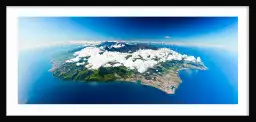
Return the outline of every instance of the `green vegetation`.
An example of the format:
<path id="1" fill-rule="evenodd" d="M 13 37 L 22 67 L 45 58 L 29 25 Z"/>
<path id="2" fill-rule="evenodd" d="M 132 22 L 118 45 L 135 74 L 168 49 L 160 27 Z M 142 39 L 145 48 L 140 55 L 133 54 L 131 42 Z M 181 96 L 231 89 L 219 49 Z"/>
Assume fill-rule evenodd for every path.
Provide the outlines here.
<path id="1" fill-rule="evenodd" d="M 114 81 L 120 79 L 125 79 L 130 78 L 134 76 L 136 72 L 135 70 L 130 70 L 124 66 L 116 67 L 101 67 L 97 70 L 90 70 L 86 68 L 83 66 L 76 66 L 75 63 L 66 63 L 57 68 L 52 71 L 53 75 L 62 79 L 66 80 L 85 81 Z M 171 62 L 159 63 L 161 64 L 156 67 L 157 68 L 153 70 L 151 70 L 155 72 L 156 69 L 161 72 L 164 73 L 170 70 L 176 71 L 177 70 L 183 66 L 183 65 L 181 62 L 177 61 L 175 62 Z M 142 81 L 136 81 L 139 83 Z"/>
<path id="2" fill-rule="evenodd" d="M 66 63 L 68 64 L 63 64 L 62 66 L 57 68 L 52 71 L 53 75 L 62 79 L 66 80 L 85 81 L 113 81 L 122 78 L 128 78 L 132 76 L 133 75 L 133 71 L 130 70 L 123 66 L 117 67 L 101 67 L 97 70 L 90 70 L 85 68 L 81 66 L 77 66 L 73 63 L 74 64 Z"/>
<path id="3" fill-rule="evenodd" d="M 167 72 L 171 70 L 172 71 L 176 71 L 184 67 L 183 64 L 185 63 L 182 61 L 171 61 L 167 62 L 164 62 L 160 63 L 161 69 L 163 72 L 163 73 Z"/>
<path id="4" fill-rule="evenodd" d="M 89 75 L 92 73 L 87 70 L 81 70 L 79 71 L 78 71 L 77 75 L 72 79 L 82 81 L 89 77 Z"/>
<path id="5" fill-rule="evenodd" d="M 107 74 L 105 75 L 104 76 L 104 81 L 111 81 L 116 80 L 116 78 L 114 74 Z"/>
<path id="6" fill-rule="evenodd" d="M 72 75 L 67 75 L 62 78 L 66 80 L 71 80 L 72 79 Z"/>
<path id="7" fill-rule="evenodd" d="M 91 73 L 93 74 L 90 74 L 89 78 L 85 79 L 87 80 L 90 81 L 102 81 L 103 79 L 101 75 L 99 74 L 99 70 L 95 70 Z"/>
<path id="8" fill-rule="evenodd" d="M 126 66 L 112 67 L 101 67 L 97 70 L 92 70 L 88 69 L 83 66 L 78 66 L 77 67 L 75 63 L 64 63 L 52 71 L 53 75 L 59 78 L 66 80 L 85 81 L 114 81 L 120 79 L 124 79 L 131 78 L 135 76 L 136 78 L 136 73 L 139 73 L 135 70 L 131 70 L 125 67 Z M 151 76 L 152 74 L 161 75 L 167 73 L 169 73 L 169 71 L 176 71 L 182 68 L 204 68 L 204 65 L 199 64 L 187 63 L 183 61 L 170 61 L 168 62 L 162 62 L 158 65 L 153 68 L 149 69 L 147 73 L 144 73 L 144 77 L 149 80 L 153 78 Z M 141 83 L 140 79 L 139 81 L 138 79 L 137 83 Z M 111 63 L 115 64 L 115 61 Z"/>

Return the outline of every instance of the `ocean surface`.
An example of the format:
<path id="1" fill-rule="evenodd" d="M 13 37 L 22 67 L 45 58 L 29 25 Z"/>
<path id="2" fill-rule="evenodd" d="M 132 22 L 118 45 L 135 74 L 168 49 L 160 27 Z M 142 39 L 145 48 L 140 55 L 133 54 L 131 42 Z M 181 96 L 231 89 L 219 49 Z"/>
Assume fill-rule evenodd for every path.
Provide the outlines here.
<path id="1" fill-rule="evenodd" d="M 155 88 L 134 83 L 124 82 L 118 82 L 104 83 L 94 82 L 88 83 L 69 81 L 63 81 L 53 76 L 51 72 L 47 71 L 51 68 L 51 58 L 63 51 L 76 48 L 78 46 L 64 46 L 39 49 L 24 51 L 19 52 L 18 81 L 18 96 L 19 104 L 238 104 L 238 58 L 237 53 L 211 48 L 192 48 L 163 45 L 158 45 L 158 47 L 167 47 L 179 52 L 179 53 L 191 55 L 200 57 L 208 69 L 206 71 L 186 69 L 179 72 L 182 82 L 176 91 L 176 93 L 171 95 L 165 93 Z"/>

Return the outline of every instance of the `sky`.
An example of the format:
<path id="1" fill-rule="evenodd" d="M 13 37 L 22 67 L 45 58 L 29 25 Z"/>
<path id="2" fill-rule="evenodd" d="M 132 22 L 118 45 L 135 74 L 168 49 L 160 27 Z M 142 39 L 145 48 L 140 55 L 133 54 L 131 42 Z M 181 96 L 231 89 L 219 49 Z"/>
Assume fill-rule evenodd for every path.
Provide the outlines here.
<path id="1" fill-rule="evenodd" d="M 63 42 L 73 40 L 112 40 L 135 41 L 135 40 L 148 41 L 161 42 L 159 41 L 168 42 L 173 42 L 185 44 L 189 44 L 220 45 L 232 49 L 237 49 L 238 17 L 24 17 L 19 19 L 19 25 L 18 29 L 19 37 L 19 43 L 24 46 L 25 45 L 30 45 L 35 44 L 46 43 Z"/>

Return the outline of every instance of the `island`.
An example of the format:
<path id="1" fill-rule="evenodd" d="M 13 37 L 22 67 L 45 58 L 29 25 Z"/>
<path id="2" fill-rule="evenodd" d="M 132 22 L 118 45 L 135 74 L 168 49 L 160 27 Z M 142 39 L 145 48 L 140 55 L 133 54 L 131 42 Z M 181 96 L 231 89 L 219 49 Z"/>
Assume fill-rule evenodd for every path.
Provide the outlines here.
<path id="1" fill-rule="evenodd" d="M 202 62 L 200 57 L 189 56 L 185 54 L 181 54 L 168 48 L 157 48 L 156 46 L 145 44 L 133 44 L 117 42 L 104 42 L 97 45 L 84 46 L 83 48 L 76 49 L 73 51 L 68 51 L 69 55 L 64 53 L 61 58 L 57 58 L 54 60 L 52 60 L 52 67 L 50 70 L 54 76 L 67 81 L 93 82 L 113 82 L 117 81 L 126 82 L 132 82 L 153 87 L 158 89 L 168 94 L 174 94 L 179 85 L 182 81 L 177 73 L 181 70 L 187 68 L 191 69 L 206 70 L 207 68 Z"/>

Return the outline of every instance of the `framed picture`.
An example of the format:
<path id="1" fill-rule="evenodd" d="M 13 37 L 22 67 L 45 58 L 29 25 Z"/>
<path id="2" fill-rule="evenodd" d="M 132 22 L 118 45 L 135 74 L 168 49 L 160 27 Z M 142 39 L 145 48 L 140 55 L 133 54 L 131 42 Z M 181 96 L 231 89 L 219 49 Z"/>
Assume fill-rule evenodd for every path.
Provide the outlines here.
<path id="1" fill-rule="evenodd" d="M 228 115 L 248 115 L 248 57 L 248 7 L 208 7 L 206 12 L 206 7 L 102 7 L 26 7 L 8 7 L 7 12 L 7 108 L 7 114 L 35 114 L 39 113 L 65 115 L 93 115 L 97 114 L 106 115 L 116 114 L 121 115 L 185 115 L 196 114 L 211 115 L 223 114 Z M 22 110 L 29 107 L 31 111 Z M 77 111 L 70 110 L 75 108 Z"/>

